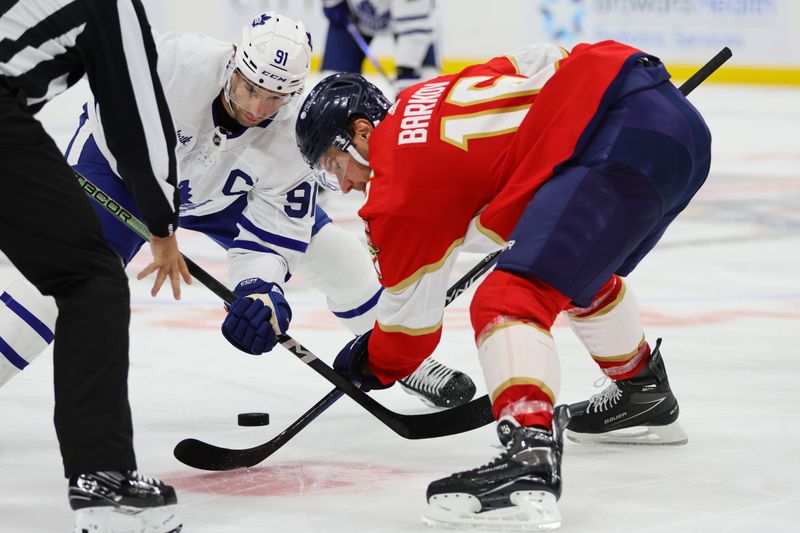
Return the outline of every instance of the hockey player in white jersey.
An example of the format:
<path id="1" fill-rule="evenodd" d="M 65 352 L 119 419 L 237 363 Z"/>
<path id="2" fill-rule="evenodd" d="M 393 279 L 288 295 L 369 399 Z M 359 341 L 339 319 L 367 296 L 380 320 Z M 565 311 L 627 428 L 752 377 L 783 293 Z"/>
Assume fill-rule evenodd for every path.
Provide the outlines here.
<path id="1" fill-rule="evenodd" d="M 291 320 L 291 307 L 284 296 L 283 285 L 297 271 L 327 296 L 329 308 L 354 335 L 371 329 L 380 290 L 368 252 L 356 238 L 335 225 L 316 203 L 317 183 L 297 150 L 294 134 L 294 119 L 309 69 L 312 39 L 301 22 L 267 11 L 244 26 L 238 46 L 197 34 L 157 34 L 158 69 L 177 130 L 181 226 L 204 233 L 227 250 L 230 277 L 236 296 L 222 325 L 222 334 L 238 349 L 254 355 L 270 351 Z M 0 299 L 0 355 L 0 386 L 40 354 L 51 341 L 57 312 L 52 298 L 46 298 L 22 279 L 11 285 Z M 67 160 L 74 168 L 136 216 L 140 216 L 131 194 L 125 187 L 104 137 L 95 102 L 86 103 L 79 127 L 67 149 Z M 428 405 L 451 407 L 471 400 L 476 388 L 468 376 L 428 358 L 415 372 L 400 383 Z M 104 234 L 112 249 L 128 264 L 142 245 L 143 241 L 98 206 Z"/>
<path id="2" fill-rule="evenodd" d="M 352 32 L 357 31 L 364 43 L 368 46 L 377 35 L 391 35 L 395 42 L 395 53 L 396 75 L 392 83 L 394 90 L 398 92 L 422 80 L 439 74 L 437 12 L 435 0 L 323 0 L 323 11 L 329 23 L 321 69 L 324 71 L 360 73 L 365 54 Z"/>

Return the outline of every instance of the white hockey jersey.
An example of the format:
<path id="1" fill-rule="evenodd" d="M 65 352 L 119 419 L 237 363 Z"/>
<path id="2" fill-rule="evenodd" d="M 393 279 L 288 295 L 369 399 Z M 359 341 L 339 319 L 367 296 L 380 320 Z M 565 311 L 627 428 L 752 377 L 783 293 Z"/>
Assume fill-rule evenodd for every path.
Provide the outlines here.
<path id="1" fill-rule="evenodd" d="M 178 143 L 176 153 L 178 158 L 181 224 L 191 228 L 191 222 L 203 217 L 203 225 L 230 225 L 224 233 L 236 235 L 228 250 L 230 280 L 234 285 L 247 278 L 257 277 L 282 284 L 292 272 L 308 245 L 314 220 L 316 188 L 311 171 L 302 159 L 296 146 L 293 117 L 246 129 L 239 134 L 227 134 L 220 129 L 211 105 L 222 89 L 226 66 L 234 50 L 233 44 L 198 34 L 165 34 L 155 36 L 159 56 L 158 71 L 174 121 Z M 94 105 L 90 101 L 88 126 L 100 150 L 116 172 L 116 165 L 105 142 Z M 241 213 L 233 203 L 247 203 Z"/>

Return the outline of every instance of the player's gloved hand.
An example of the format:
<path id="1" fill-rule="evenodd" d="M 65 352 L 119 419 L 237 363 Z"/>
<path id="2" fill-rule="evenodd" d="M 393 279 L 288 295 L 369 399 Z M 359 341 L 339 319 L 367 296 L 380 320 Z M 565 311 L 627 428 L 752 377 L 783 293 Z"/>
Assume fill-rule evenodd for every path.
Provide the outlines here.
<path id="1" fill-rule="evenodd" d="M 345 27 L 351 19 L 351 12 L 346 1 L 342 0 L 338 1 L 334 0 L 323 0 L 323 10 L 324 14 L 329 20 L 331 25 Z"/>
<path id="2" fill-rule="evenodd" d="M 288 328 L 292 315 L 291 309 L 280 288 L 277 284 L 256 278 L 241 281 L 234 290 L 237 299 L 228 306 L 228 313 L 221 327 L 222 334 L 232 345 L 249 354 L 258 355 L 273 349 L 277 342 L 277 336 L 285 333 Z"/>
<path id="3" fill-rule="evenodd" d="M 367 391 L 374 389 L 382 389 L 390 387 L 394 383 L 384 384 L 375 376 L 370 372 L 367 365 L 368 353 L 368 344 L 372 331 L 370 331 L 358 336 L 346 344 L 339 353 L 336 358 L 333 365 L 334 369 L 355 384 L 360 384 L 362 390 Z"/>
<path id="4" fill-rule="evenodd" d="M 393 84 L 396 94 L 403 90 L 424 80 L 420 71 L 411 67 L 399 66 L 397 68 L 397 74 Z"/>

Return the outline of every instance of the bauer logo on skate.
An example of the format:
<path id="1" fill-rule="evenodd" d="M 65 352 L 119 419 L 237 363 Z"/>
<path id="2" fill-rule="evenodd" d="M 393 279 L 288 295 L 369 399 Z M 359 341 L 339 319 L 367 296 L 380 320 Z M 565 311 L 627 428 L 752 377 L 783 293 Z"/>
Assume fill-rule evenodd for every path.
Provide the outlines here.
<path id="1" fill-rule="evenodd" d="M 426 143 L 430 118 L 438 100 L 450 82 L 426 83 L 414 93 L 403 110 L 403 117 L 400 124 L 401 131 L 398 136 L 398 145 L 418 143 Z"/>
<path id="2" fill-rule="evenodd" d="M 627 416 L 627 411 L 624 411 L 612 417 L 605 419 L 604 420 L 604 424 L 608 424 L 612 422 L 616 421 Z"/>

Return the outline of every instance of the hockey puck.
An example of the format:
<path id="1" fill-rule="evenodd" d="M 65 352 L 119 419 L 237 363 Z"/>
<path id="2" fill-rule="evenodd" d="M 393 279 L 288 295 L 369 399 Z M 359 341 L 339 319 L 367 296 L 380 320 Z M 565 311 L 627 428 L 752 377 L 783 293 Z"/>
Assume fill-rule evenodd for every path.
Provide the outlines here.
<path id="1" fill-rule="evenodd" d="M 261 412 L 252 412 L 250 413 L 242 413 L 238 414 L 238 426 L 263 426 L 269 424 L 269 414 Z"/>

